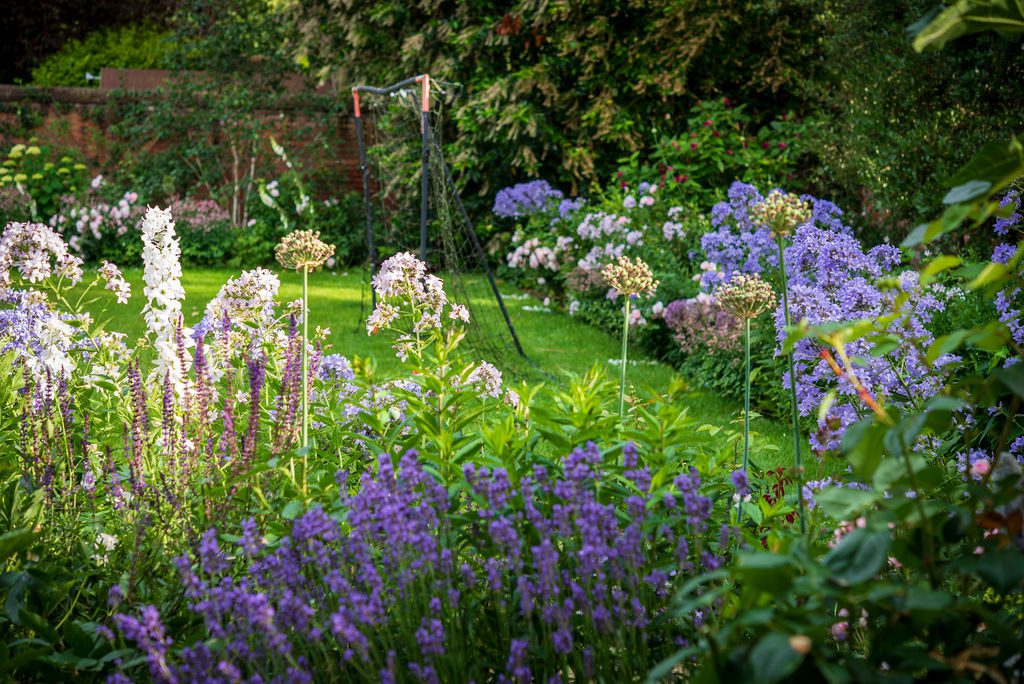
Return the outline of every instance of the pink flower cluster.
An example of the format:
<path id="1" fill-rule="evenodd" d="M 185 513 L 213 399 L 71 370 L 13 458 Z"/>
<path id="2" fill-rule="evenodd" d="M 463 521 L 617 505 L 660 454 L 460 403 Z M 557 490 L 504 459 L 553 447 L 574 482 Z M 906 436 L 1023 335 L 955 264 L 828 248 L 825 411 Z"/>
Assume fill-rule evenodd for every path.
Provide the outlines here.
<path id="1" fill-rule="evenodd" d="M 743 331 L 742 321 L 734 316 L 718 307 L 714 296 L 703 293 L 694 298 L 674 301 L 665 307 L 663 317 L 668 327 L 674 334 L 674 338 L 683 353 L 727 351 L 738 349 Z"/>
<path id="2" fill-rule="evenodd" d="M 81 253 L 82 249 L 81 241 L 85 236 L 99 241 L 106 235 L 123 236 L 133 229 L 144 212 L 144 207 L 136 204 L 138 197 L 137 193 L 128 191 L 118 201 L 112 204 L 98 198 L 87 204 L 80 204 L 75 196 L 66 196 L 61 199 L 61 212 L 50 218 L 49 224 L 66 236 L 73 229 L 74 233 L 67 241 L 72 250 Z M 99 187 L 95 182 L 93 188 Z"/>
<path id="3" fill-rule="evenodd" d="M 440 278 L 426 272 L 426 265 L 411 253 L 403 252 L 395 255 L 385 261 L 371 281 L 378 299 L 377 304 L 366 323 L 367 333 L 373 335 L 384 329 L 393 328 L 404 315 L 411 321 L 411 325 L 400 333 L 397 343 L 393 346 L 399 358 L 404 361 L 411 355 L 419 354 L 424 343 L 421 336 L 441 329 L 446 305 L 448 309 L 447 316 L 450 320 L 469 321 L 469 311 L 465 306 L 449 302 Z"/>
<path id="4" fill-rule="evenodd" d="M 175 197 L 171 201 L 169 209 L 179 223 L 183 222 L 197 232 L 208 233 L 215 228 L 226 223 L 230 223 L 230 217 L 227 211 L 212 199 L 179 198 Z"/>

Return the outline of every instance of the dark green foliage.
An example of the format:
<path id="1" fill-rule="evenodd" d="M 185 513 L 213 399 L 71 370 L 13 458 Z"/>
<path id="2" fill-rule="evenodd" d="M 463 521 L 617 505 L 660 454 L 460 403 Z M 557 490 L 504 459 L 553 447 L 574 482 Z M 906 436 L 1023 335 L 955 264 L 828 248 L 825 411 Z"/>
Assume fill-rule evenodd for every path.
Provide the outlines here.
<path id="1" fill-rule="evenodd" d="M 3 4 L 3 20 L 0 24 L 0 83 L 19 83 L 28 81 L 31 70 L 47 56 L 60 50 L 68 40 L 81 39 L 94 32 L 145 21 L 161 23 L 169 17 L 177 4 L 176 0 L 135 0 L 128 2 L 121 0 L 48 0 L 44 2 L 29 0 L 9 0 Z"/>
<path id="2" fill-rule="evenodd" d="M 150 69 L 166 68 L 173 46 L 171 32 L 150 24 L 136 24 L 117 28 L 106 29 L 90 34 L 82 40 L 71 40 L 64 45 L 60 51 L 48 57 L 32 71 L 32 84 L 42 86 L 65 86 L 72 87 L 99 86 L 99 80 L 87 81 L 85 76 L 87 72 L 98 76 L 103 67 Z"/>
<path id="3" fill-rule="evenodd" d="M 464 186 L 487 197 L 511 181 L 539 175 L 577 187 L 608 177 L 619 159 L 675 131 L 695 99 L 728 96 L 750 103 L 755 117 L 791 102 L 797 80 L 810 77 L 816 67 L 812 59 L 816 37 L 823 30 L 813 2 L 796 0 L 754 4 L 731 0 L 711 4 L 688 0 L 628 1 L 544 4 L 476 0 L 472 2 L 353 3 L 336 0 L 319 0 L 291 4 L 291 12 L 301 30 L 300 52 L 341 83 L 385 84 L 422 72 L 463 85 L 452 107 L 452 160 Z"/>
<path id="4" fill-rule="evenodd" d="M 832 28 L 822 47 L 827 76 L 824 81 L 805 81 L 807 99 L 820 99 L 822 124 L 813 141 L 820 165 L 816 181 L 842 207 L 861 207 L 862 222 L 875 238 L 880 234 L 905 234 L 907 228 L 935 214 L 946 191 L 942 183 L 985 142 L 1006 139 L 1022 126 L 1020 103 L 1024 97 L 1024 58 L 1020 44 L 989 33 L 970 36 L 949 44 L 941 53 L 918 54 L 913 50 L 905 28 L 927 14 L 935 4 L 932 0 L 830 0 L 823 11 Z"/>
<path id="5" fill-rule="evenodd" d="M 711 100 L 699 101 L 690 111 L 686 123 L 675 130 L 667 131 L 652 151 L 638 152 L 623 160 L 625 164 L 617 174 L 618 181 L 636 187 L 641 181 L 656 182 L 662 187 L 662 197 L 668 195 L 677 201 L 708 207 L 722 197 L 725 190 L 734 180 L 741 180 L 757 185 L 792 184 L 797 170 L 797 160 L 805 151 L 804 139 L 808 126 L 796 118 L 792 112 L 775 115 L 770 124 L 756 128 L 744 105 L 727 98 Z"/>

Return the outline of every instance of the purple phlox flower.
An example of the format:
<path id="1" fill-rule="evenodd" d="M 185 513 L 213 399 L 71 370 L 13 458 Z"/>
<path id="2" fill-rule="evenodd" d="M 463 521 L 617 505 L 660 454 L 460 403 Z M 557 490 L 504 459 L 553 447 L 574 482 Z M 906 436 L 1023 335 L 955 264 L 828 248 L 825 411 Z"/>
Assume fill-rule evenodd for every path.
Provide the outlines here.
<path id="1" fill-rule="evenodd" d="M 563 193 L 556 189 L 552 188 L 548 182 L 543 180 L 536 180 L 525 183 L 521 183 L 502 189 L 496 195 L 493 210 L 494 214 L 503 218 L 521 218 L 547 210 L 553 203 L 563 198 Z"/>

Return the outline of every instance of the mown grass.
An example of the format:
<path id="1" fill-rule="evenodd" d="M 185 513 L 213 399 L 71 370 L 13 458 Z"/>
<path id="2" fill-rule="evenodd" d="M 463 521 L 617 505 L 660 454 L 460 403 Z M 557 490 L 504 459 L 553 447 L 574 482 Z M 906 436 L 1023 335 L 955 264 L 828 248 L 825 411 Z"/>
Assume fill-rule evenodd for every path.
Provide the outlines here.
<path id="1" fill-rule="evenodd" d="M 583 374 L 596 365 L 613 377 L 617 377 L 617 367 L 609 363 L 620 354 L 620 340 L 558 311 L 540 311 L 540 302 L 503 284 L 502 290 L 514 326 L 529 359 L 554 382 L 573 374 Z M 383 372 L 400 372 L 401 366 L 391 350 L 386 335 L 368 337 L 364 324 L 370 305 L 369 286 L 360 270 L 346 272 L 320 272 L 310 276 L 310 303 L 311 327 L 319 326 L 331 329 L 328 339 L 332 351 L 351 357 L 372 358 L 376 368 Z M 128 304 L 117 306 L 109 292 L 94 290 L 88 294 L 98 300 L 89 306 L 98 320 L 106 320 L 108 329 L 126 333 L 131 342 L 145 334 L 146 327 L 141 312 L 144 304 L 142 271 L 129 268 L 124 274 L 132 285 L 133 296 Z M 226 269 L 190 269 L 185 270 L 183 280 L 186 296 L 184 307 L 187 325 L 200 321 L 207 303 L 234 272 Z M 785 424 L 757 417 L 751 426 L 757 433 L 752 458 L 762 466 L 787 465 L 792 463 L 792 441 Z M 690 389 L 681 396 L 679 404 L 701 423 L 742 429 L 739 405 L 710 393 Z M 632 363 L 628 370 L 628 382 L 664 393 L 678 374 L 672 368 L 636 351 L 631 351 Z M 465 285 L 475 311 L 493 318 L 498 315 L 494 299 L 483 280 L 469 278 Z M 296 273 L 282 272 L 279 299 L 285 302 L 301 297 L 301 279 Z M 825 469 L 805 455 L 809 479 Z"/>

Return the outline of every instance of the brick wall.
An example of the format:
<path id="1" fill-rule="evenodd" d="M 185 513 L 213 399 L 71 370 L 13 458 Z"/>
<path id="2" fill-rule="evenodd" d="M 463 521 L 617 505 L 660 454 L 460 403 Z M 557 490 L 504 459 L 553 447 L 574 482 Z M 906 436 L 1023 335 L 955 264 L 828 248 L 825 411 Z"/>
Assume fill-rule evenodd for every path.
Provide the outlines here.
<path id="1" fill-rule="evenodd" d="M 152 89 L 166 82 L 167 73 L 104 69 L 105 88 L 46 88 L 0 85 L 0 147 L 4 152 L 17 142 L 25 142 L 28 136 L 35 136 L 42 144 L 78 150 L 93 173 L 109 172 L 122 148 L 112 131 L 110 99 L 128 97 L 142 99 L 162 97 L 159 92 Z M 320 91 L 313 97 L 290 100 L 286 97 L 276 110 L 262 112 L 272 124 L 271 129 L 278 138 L 289 141 L 288 151 L 306 170 L 323 170 L 345 189 L 361 190 L 354 121 L 347 109 L 324 122 L 323 112 L 333 96 L 328 92 Z M 309 131 L 321 126 L 333 126 L 338 149 L 327 155 L 321 148 L 308 146 L 311 135 L 299 135 L 296 131 Z M 111 90 L 118 85 L 132 86 L 131 90 Z"/>

